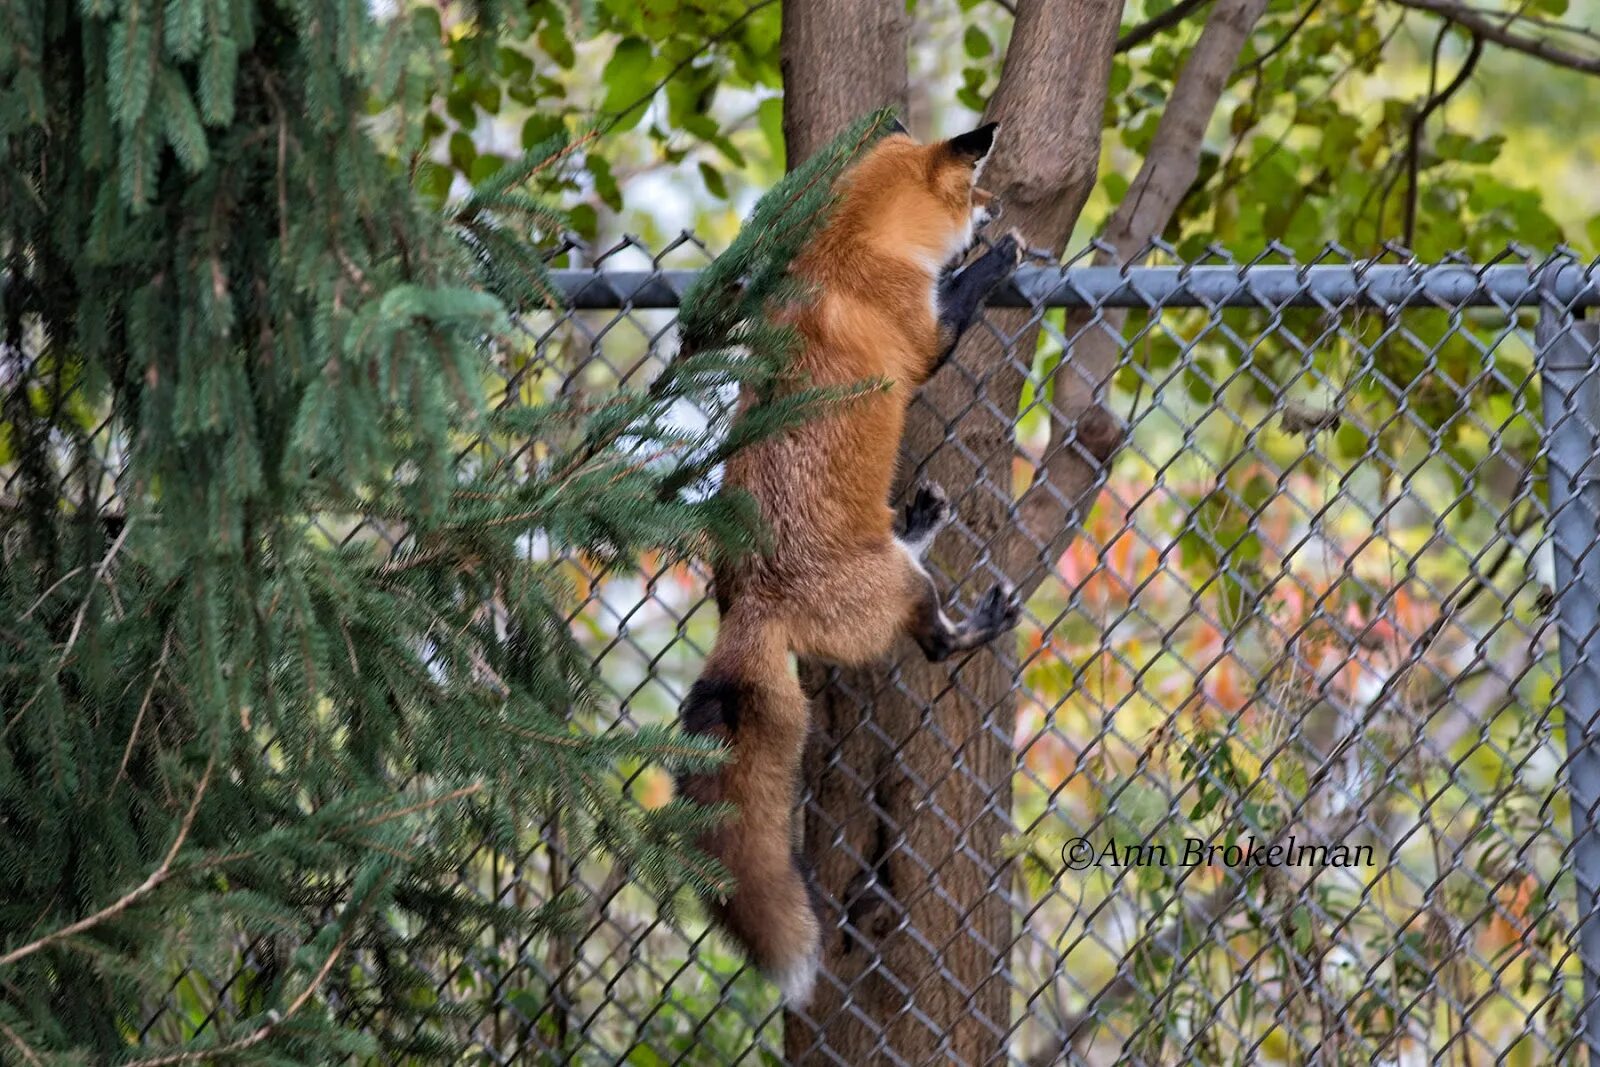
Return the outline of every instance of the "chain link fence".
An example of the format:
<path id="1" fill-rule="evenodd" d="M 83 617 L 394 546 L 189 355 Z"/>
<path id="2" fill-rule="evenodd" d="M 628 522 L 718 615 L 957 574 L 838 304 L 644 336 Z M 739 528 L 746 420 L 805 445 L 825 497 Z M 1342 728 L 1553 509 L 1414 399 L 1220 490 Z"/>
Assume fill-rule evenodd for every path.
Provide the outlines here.
<path id="1" fill-rule="evenodd" d="M 1025 268 L 997 302 L 1031 313 L 1006 358 L 1025 381 L 1015 416 L 1013 484 L 947 486 L 958 513 L 951 532 L 978 562 L 935 579 L 966 604 L 992 582 L 994 533 L 962 520 L 974 492 L 1014 500 L 1040 464 L 1062 375 L 1086 336 L 1114 339 L 1119 354 L 1111 378 L 1088 383 L 1126 429 L 1121 446 L 1074 517 L 1082 529 L 1030 598 L 1014 654 L 1002 656 L 1015 703 L 982 724 L 1015 755 L 999 775 L 967 764 L 969 743 L 929 709 L 941 765 L 912 767 L 903 780 L 930 805 L 952 779 L 1005 828 L 1003 849 L 976 855 L 955 815 L 937 848 L 887 829 L 935 895 L 951 862 L 975 863 L 1010 915 L 1011 942 L 981 945 L 988 977 L 1009 987 L 1010 1017 L 994 1025 L 994 1059 L 1020 1063 L 1565 1063 L 1581 1059 L 1600 934 L 1591 920 L 1600 854 L 1590 825 L 1600 793 L 1600 757 L 1582 746 L 1600 706 L 1600 509 L 1590 464 L 1600 450 L 1595 332 L 1581 319 L 1600 291 L 1576 259 L 1509 253 L 1492 264 L 1357 261 L 1335 249 L 1306 264 L 1274 252 L 1246 264 L 1220 256 L 1128 270 L 1078 263 Z M 571 852 L 558 818 L 532 830 L 525 852 L 477 855 L 460 876 L 488 899 L 533 904 L 576 886 L 591 903 L 575 935 L 518 942 L 488 928 L 469 957 L 419 960 L 479 1061 L 670 1064 L 782 1062 L 800 1030 L 808 1062 L 854 1062 L 829 1044 L 839 1025 L 875 1025 L 862 983 L 824 974 L 834 1018 L 792 1017 L 788 1049 L 776 996 L 687 908 L 665 914 L 620 871 Z M 505 355 L 500 403 L 596 393 L 654 376 L 674 351 L 673 308 L 708 252 L 687 234 L 657 252 L 633 240 L 555 276 L 571 307 L 527 320 L 526 349 Z M 653 565 L 624 578 L 577 558 L 566 562 L 584 597 L 572 620 L 598 665 L 608 698 L 595 732 L 672 721 L 715 635 L 716 617 L 699 570 Z M 186 971 L 145 1031 L 172 1041 L 228 1010 L 231 979 Z M 900 990 L 897 1011 L 937 1033 L 950 1006 L 918 1001 L 926 974 L 886 974 L 873 975 Z M 618 786 L 647 806 L 670 797 L 670 777 L 647 765 L 623 768 Z M 871 948 L 856 900 L 826 899 L 835 939 Z M 933 1062 L 879 1039 L 874 1062 Z M 936 965 L 974 946 L 928 941 Z M 874 731 L 874 705 L 863 701 L 856 730 Z M 873 807 L 877 782 L 861 781 L 861 805 Z M 847 855 L 868 874 L 883 857 Z M 894 686 L 905 663 L 881 671 Z"/>

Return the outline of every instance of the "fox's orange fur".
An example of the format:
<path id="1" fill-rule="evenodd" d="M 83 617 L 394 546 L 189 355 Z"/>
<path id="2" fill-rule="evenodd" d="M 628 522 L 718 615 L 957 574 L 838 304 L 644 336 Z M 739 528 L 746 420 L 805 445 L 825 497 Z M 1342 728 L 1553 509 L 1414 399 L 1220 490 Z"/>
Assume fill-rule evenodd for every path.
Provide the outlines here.
<path id="1" fill-rule="evenodd" d="M 908 513 L 906 539 L 897 538 L 888 501 L 908 404 L 915 389 L 933 372 L 984 295 L 1015 266 L 1018 249 L 1012 237 L 993 250 L 964 289 L 941 281 L 972 244 L 974 226 L 986 217 L 988 196 L 973 184 L 994 129 L 988 127 L 952 141 L 922 146 L 901 133 L 882 140 L 841 179 L 837 207 L 823 231 L 792 266 L 814 295 L 793 319 L 803 343 L 794 370 L 810 385 L 843 386 L 881 378 L 890 384 L 740 454 L 728 462 L 723 481 L 754 496 L 771 533 L 770 552 L 719 568 L 714 579 L 722 620 L 716 645 L 683 710 L 686 729 L 719 736 L 733 748 L 730 761 L 717 774 L 688 777 L 683 790 L 702 802 L 732 801 L 738 811 L 701 844 L 737 877 L 737 891 L 716 909 L 723 924 L 795 1005 L 809 999 L 819 957 L 820 929 L 807 884 L 793 853 L 792 815 L 807 724 L 807 703 L 788 661 L 791 653 L 849 665 L 878 661 L 902 632 L 914 635 L 932 659 L 978 646 L 1014 624 L 1017 612 L 1007 590 L 996 589 L 974 617 L 958 627 L 945 617 L 919 556 L 946 513 L 942 493 L 925 487 Z"/>

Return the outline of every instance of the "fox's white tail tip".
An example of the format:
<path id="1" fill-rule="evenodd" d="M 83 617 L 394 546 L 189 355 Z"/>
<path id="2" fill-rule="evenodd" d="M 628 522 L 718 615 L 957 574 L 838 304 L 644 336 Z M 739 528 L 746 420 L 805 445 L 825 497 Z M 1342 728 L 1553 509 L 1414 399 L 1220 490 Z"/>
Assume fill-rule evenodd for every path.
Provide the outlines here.
<path id="1" fill-rule="evenodd" d="M 813 954 L 795 959 L 774 969 L 769 976 L 779 989 L 785 1006 L 792 1009 L 804 1008 L 809 1004 L 814 992 L 820 962 L 818 957 Z"/>

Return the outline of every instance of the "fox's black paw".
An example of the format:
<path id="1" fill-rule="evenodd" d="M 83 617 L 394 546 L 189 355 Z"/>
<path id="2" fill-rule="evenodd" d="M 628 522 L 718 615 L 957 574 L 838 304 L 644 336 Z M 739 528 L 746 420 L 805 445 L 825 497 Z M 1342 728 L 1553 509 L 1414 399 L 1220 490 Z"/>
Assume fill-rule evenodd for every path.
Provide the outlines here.
<path id="1" fill-rule="evenodd" d="M 970 617 L 970 624 L 975 630 L 995 636 L 1008 632 L 1018 624 L 1023 606 L 1009 582 L 1001 582 L 992 588 L 979 602 Z"/>
<path id="2" fill-rule="evenodd" d="M 1009 261 L 1014 266 L 1018 266 L 1023 262 L 1025 251 L 1025 246 L 1016 230 L 1012 230 L 991 245 L 991 253 L 1003 261 Z"/>
<path id="3" fill-rule="evenodd" d="M 937 484 L 924 481 L 917 485 L 903 511 L 904 532 L 903 537 L 906 542 L 919 542 L 936 532 L 948 521 L 951 515 L 951 507 L 944 491 Z"/>

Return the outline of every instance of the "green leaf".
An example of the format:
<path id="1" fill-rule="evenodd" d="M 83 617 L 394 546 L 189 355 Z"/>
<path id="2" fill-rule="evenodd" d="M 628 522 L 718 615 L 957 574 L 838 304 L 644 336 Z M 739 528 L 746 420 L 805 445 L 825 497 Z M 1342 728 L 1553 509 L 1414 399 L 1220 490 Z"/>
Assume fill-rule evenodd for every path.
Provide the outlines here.
<path id="1" fill-rule="evenodd" d="M 715 196 L 723 200 L 729 199 L 728 190 L 721 175 L 716 169 L 706 162 L 701 162 L 698 166 L 699 172 L 708 190 Z"/>
<path id="2" fill-rule="evenodd" d="M 473 98 L 478 108 L 489 114 L 494 115 L 499 113 L 501 106 L 501 90 L 498 85 L 486 84 L 477 89 Z"/>
<path id="3" fill-rule="evenodd" d="M 1308 907 L 1302 904 L 1293 908 L 1290 919 L 1293 940 L 1296 950 L 1302 954 L 1308 953 L 1312 947 L 1315 932 L 1313 915 Z"/>
<path id="4" fill-rule="evenodd" d="M 565 132 L 565 125 L 559 116 L 536 113 L 525 120 L 521 129 L 520 141 L 524 150 L 528 150 Z"/>
<path id="5" fill-rule="evenodd" d="M 421 194 L 436 206 L 442 206 L 448 197 L 455 172 L 450 168 L 431 161 L 423 161 L 416 167 L 415 186 Z"/>
<path id="6" fill-rule="evenodd" d="M 505 997 L 507 1004 L 529 1020 L 540 1018 L 545 1005 L 543 999 L 533 992 L 526 989 L 513 989 Z"/>
<path id="7" fill-rule="evenodd" d="M 471 137 L 465 133 L 457 131 L 449 138 L 449 156 L 452 166 L 463 174 L 469 173 L 473 162 L 477 155 L 477 150 Z"/>
<path id="8" fill-rule="evenodd" d="M 464 90 L 452 93 L 446 98 L 446 112 L 458 125 L 467 130 L 475 129 L 477 122 L 477 112 L 473 104 L 472 94 Z"/>
<path id="9" fill-rule="evenodd" d="M 620 128 L 625 129 L 636 124 L 643 114 L 655 81 L 652 75 L 655 63 L 654 53 L 647 42 L 637 37 L 629 37 L 619 41 L 602 74 L 602 80 L 607 89 L 602 110 L 616 117 Z"/>
<path id="10" fill-rule="evenodd" d="M 467 175 L 469 180 L 474 183 L 485 181 L 501 170 L 507 162 L 504 157 L 491 154 L 485 154 L 476 156 L 471 164 Z"/>
<path id="11" fill-rule="evenodd" d="M 780 167 L 784 164 L 783 106 L 781 97 L 769 97 L 758 104 L 757 117 L 758 124 L 766 140 L 774 162 Z"/>
<path id="12" fill-rule="evenodd" d="M 623 207 L 622 194 L 613 175 L 609 162 L 603 157 L 596 155 L 589 159 L 588 168 L 595 185 L 595 190 L 602 200 L 611 210 L 620 212 Z"/>

